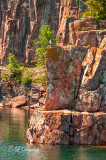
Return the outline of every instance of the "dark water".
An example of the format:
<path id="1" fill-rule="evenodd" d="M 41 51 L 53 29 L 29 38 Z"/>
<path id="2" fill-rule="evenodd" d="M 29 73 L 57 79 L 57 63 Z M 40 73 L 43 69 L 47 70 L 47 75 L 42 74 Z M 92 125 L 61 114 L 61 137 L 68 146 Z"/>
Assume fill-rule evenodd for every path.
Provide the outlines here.
<path id="1" fill-rule="evenodd" d="M 27 123 L 31 113 L 29 112 L 31 111 L 21 109 L 1 108 L 0 109 L 0 160 L 106 160 L 106 149 L 104 148 L 85 147 L 79 146 L 58 146 L 38 145 L 34 145 L 28 144 L 25 135 L 26 135 Z"/>

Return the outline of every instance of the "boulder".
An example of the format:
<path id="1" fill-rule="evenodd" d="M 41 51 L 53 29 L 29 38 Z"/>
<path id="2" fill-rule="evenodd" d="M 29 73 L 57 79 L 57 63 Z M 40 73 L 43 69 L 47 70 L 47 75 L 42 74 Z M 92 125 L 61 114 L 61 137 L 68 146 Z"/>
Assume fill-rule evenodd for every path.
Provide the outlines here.
<path id="1" fill-rule="evenodd" d="M 27 103 L 26 97 L 24 96 L 19 96 L 12 98 L 11 101 L 12 108 L 17 108 L 18 107 L 25 106 Z"/>

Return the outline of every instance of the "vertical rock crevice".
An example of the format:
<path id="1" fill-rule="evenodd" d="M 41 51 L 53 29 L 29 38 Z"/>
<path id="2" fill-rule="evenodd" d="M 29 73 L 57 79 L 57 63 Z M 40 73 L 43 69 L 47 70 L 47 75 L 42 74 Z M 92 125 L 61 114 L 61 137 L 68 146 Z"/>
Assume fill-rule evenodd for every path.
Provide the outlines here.
<path id="1" fill-rule="evenodd" d="M 6 63 L 8 55 L 11 52 L 15 55 L 17 59 L 20 59 L 20 56 L 23 62 L 29 63 L 31 64 L 33 60 L 34 60 L 36 56 L 35 51 L 35 46 L 33 45 L 33 41 L 38 37 L 41 26 L 46 24 L 50 26 L 55 36 L 58 35 L 61 37 L 62 33 L 63 33 L 64 19 L 68 17 L 72 17 L 74 14 L 76 18 L 77 16 L 78 18 L 78 12 L 79 10 L 77 6 L 76 8 L 76 2 L 73 0 L 69 0 L 65 5 L 63 0 L 53 0 L 55 1 L 49 0 L 19 0 L 11 1 L 1 0 L 0 3 L 0 32 L 0 58 L 2 62 L 2 63 Z M 68 38 L 66 38 L 65 43 L 67 43 L 66 39 L 69 39 L 69 35 L 67 32 L 66 37 L 68 36 Z M 30 29 L 28 29 L 29 23 L 30 20 Z M 16 27 L 13 26 L 16 25 Z"/>

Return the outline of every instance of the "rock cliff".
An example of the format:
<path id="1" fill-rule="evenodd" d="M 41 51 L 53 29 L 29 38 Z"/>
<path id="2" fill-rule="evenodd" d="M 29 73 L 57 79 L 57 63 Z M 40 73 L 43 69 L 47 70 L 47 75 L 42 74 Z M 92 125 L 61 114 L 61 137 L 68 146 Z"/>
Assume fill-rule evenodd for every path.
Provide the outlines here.
<path id="1" fill-rule="evenodd" d="M 100 20 L 98 23 L 90 17 L 81 19 L 81 14 L 87 7 L 84 2 L 87 0 L 81 0 L 77 1 L 73 0 L 1 0 L 0 3 L 0 64 L 6 64 L 8 55 L 10 52 L 14 54 L 17 59 L 21 62 L 30 64 L 35 58 L 35 47 L 33 44 L 34 39 L 38 37 L 40 27 L 45 24 L 49 24 L 54 33 L 57 37 L 59 41 L 59 46 L 50 46 L 47 48 L 46 69 L 47 81 L 46 102 L 44 108 L 40 109 L 35 109 L 34 113 L 29 122 L 28 126 L 27 135 L 28 141 L 32 143 L 57 144 L 77 144 L 106 145 L 106 28 L 106 21 Z"/>
<path id="2" fill-rule="evenodd" d="M 63 27 L 66 21 L 65 18 L 74 16 L 76 18 L 80 16 L 80 13 L 87 7 L 83 4 L 85 0 L 79 0 L 79 3 L 75 3 L 78 1 L 72 0 L 67 0 L 69 1 L 61 0 L 0 0 L 0 58 L 1 64 L 6 64 L 7 58 L 9 53 L 13 53 L 18 60 L 23 63 L 31 63 L 35 58 L 35 48 L 33 44 L 33 42 L 38 36 L 40 27 L 45 24 L 46 24 L 50 25 L 55 35 L 56 35 L 58 31 L 58 35 L 61 35 L 61 31 L 62 33 L 64 27 Z"/>
<path id="3" fill-rule="evenodd" d="M 45 110 L 62 109 L 67 108 L 71 109 L 73 108 L 82 111 L 92 111 L 90 112 L 97 111 L 106 110 L 105 97 L 106 91 L 105 89 L 106 77 L 105 73 L 106 69 L 106 50 L 98 48 L 93 47 L 90 49 L 85 48 L 87 47 L 71 47 L 71 49 L 65 52 L 62 48 L 58 47 L 48 47 L 47 50 L 47 59 L 46 63 L 47 71 L 47 94 L 46 101 Z"/>
<path id="4" fill-rule="evenodd" d="M 106 74 L 105 76 L 106 68 L 106 50 L 98 48 L 92 47 L 90 50 L 85 47 L 71 47 L 71 50 L 65 51 L 61 48 L 56 46 L 52 47 L 50 45 L 47 49 L 47 58 L 46 62 L 47 76 L 47 82 L 46 101 L 44 110 L 40 109 L 36 109 L 28 124 L 27 137 L 30 143 L 34 143 L 57 144 L 81 144 L 86 145 L 84 144 L 97 145 L 106 145 L 106 101 Z"/>
<path id="5" fill-rule="evenodd" d="M 62 48 L 58 46 L 50 46 L 47 48 L 46 67 L 47 84 L 46 97 L 46 101 L 45 105 L 44 110 L 36 109 L 28 124 L 27 137 L 29 142 L 33 143 L 58 144 L 78 144 L 102 145 L 106 145 L 106 82 L 106 30 L 98 30 L 97 25 L 95 22 L 91 24 L 92 18 L 88 17 L 90 18 L 84 19 L 68 23 L 70 27 L 70 31 L 68 34 L 68 40 L 67 38 L 67 34 L 62 34 L 63 45 L 65 40 L 67 47 Z M 101 21 L 102 25 L 105 25 L 105 21 Z M 82 31 L 83 26 L 87 29 Z M 74 26 L 74 30 L 72 29 Z"/>
<path id="6" fill-rule="evenodd" d="M 85 112 L 80 112 L 65 110 L 43 111 L 35 110 L 34 114 L 31 118 L 29 124 L 28 123 L 27 137 L 31 144 L 32 143 L 51 144 L 61 144 L 82 145 L 106 145 L 106 113 L 102 112 L 91 113 Z"/>

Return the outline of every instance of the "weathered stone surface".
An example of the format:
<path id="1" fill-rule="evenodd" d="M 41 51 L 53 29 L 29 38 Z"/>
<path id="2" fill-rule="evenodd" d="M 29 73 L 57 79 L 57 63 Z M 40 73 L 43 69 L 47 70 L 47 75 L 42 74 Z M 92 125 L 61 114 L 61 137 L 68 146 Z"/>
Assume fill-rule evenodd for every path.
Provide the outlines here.
<path id="1" fill-rule="evenodd" d="M 100 47 L 100 44 L 104 38 L 104 37 L 106 34 L 106 24 L 105 26 L 106 21 L 104 20 L 105 21 L 100 21 L 99 24 L 92 18 L 90 17 L 80 19 L 82 20 L 77 20 L 73 19 L 72 21 L 72 17 L 68 17 L 64 23 L 65 24 L 62 28 L 60 33 L 58 30 L 57 37 L 59 37 L 61 39 L 62 43 L 61 45 L 70 45 L 81 46 L 85 46 L 90 45 L 92 47 Z M 103 30 L 101 29 L 102 27 L 103 29 Z"/>
<path id="2" fill-rule="evenodd" d="M 103 49 L 92 48 L 90 49 L 89 49 L 87 54 L 83 62 L 82 63 L 82 67 L 84 68 L 84 72 L 82 77 L 82 81 L 79 90 L 77 101 L 75 109 L 83 111 L 97 111 L 101 110 L 106 111 L 106 96 L 105 98 L 106 92 L 106 72 L 106 51 L 102 50 Z"/>
<path id="3" fill-rule="evenodd" d="M 74 31 L 70 35 L 74 33 L 73 37 L 69 38 L 67 34 L 64 34 L 64 40 L 67 40 L 67 36 L 71 42 L 76 45 L 75 47 L 70 47 L 70 50 L 66 51 L 59 47 L 53 46 L 49 46 L 47 49 L 46 70 L 47 80 L 47 89 L 46 96 L 45 111 L 35 110 L 34 115 L 32 116 L 28 126 L 27 135 L 28 140 L 32 143 L 57 144 L 80 144 L 87 145 L 85 144 L 94 145 L 106 145 L 106 113 L 103 112 L 106 111 L 106 73 L 106 58 L 105 41 L 105 37 L 106 31 L 90 30 L 95 28 L 90 28 L 98 26 L 93 26 L 88 23 L 88 27 L 84 20 L 84 24 L 80 26 L 80 21 L 76 28 L 79 31 Z M 89 31 L 82 31 L 81 27 L 84 26 L 85 24 Z M 64 109 L 77 110 L 81 112 L 65 110 L 59 110 L 60 109 Z M 94 46 L 89 49 L 87 47 L 80 47 L 82 46 L 88 46 L 86 45 Z M 96 112 L 92 113 L 84 112 L 82 111 Z M 69 41 L 65 41 L 67 45 Z M 76 46 L 81 46 L 77 48 Z M 58 109 L 58 111 L 54 110 Z"/>
<path id="4" fill-rule="evenodd" d="M 75 99 L 77 96 L 80 85 L 82 69 L 81 64 L 85 57 L 87 52 L 87 48 L 82 48 L 78 47 L 74 48 L 74 47 L 68 52 L 59 47 L 48 47 L 47 50 L 47 59 L 46 63 L 47 71 L 47 92 L 46 101 L 45 110 L 49 110 L 65 108 L 72 108 L 75 103 Z"/>
<path id="5" fill-rule="evenodd" d="M 100 47 L 100 43 L 101 43 L 104 37 L 105 34 L 106 36 L 106 30 L 102 31 L 99 30 L 95 31 L 91 31 L 93 30 L 89 31 L 81 31 L 80 33 L 76 34 L 76 40 L 75 45 L 78 46 L 85 46 L 89 45 L 91 47 Z M 71 43 L 71 38 L 70 41 Z"/>
<path id="6" fill-rule="evenodd" d="M 37 108 L 34 112 L 33 116 L 32 116 L 28 125 L 27 136 L 28 139 L 30 143 L 57 144 L 80 144 L 87 145 L 85 144 L 94 145 L 106 145 L 106 113 L 100 112 L 96 113 L 80 112 L 66 110 L 50 111 L 45 111 L 37 110 Z"/>
<path id="7" fill-rule="evenodd" d="M 105 31 L 95 31 L 88 31 L 94 33 L 98 33 L 99 40 L 98 46 L 101 48 L 93 47 L 89 49 L 86 47 L 71 47 L 70 45 L 70 50 L 64 50 L 60 47 L 54 46 L 49 46 L 47 49 L 46 67 L 47 83 L 46 101 L 44 110 L 35 110 L 35 111 L 29 122 L 27 133 L 27 137 L 29 142 L 33 143 L 54 144 L 70 144 L 81 145 L 79 144 L 88 145 L 86 144 L 93 145 L 106 145 L 106 100 L 106 59 L 105 40 L 105 36 L 101 34 L 105 34 Z M 96 46 L 95 39 L 92 42 L 92 46 Z M 85 35 L 85 42 L 87 41 L 87 37 Z M 67 108 L 70 110 L 59 110 L 61 109 L 65 109 Z"/>
<path id="8" fill-rule="evenodd" d="M 45 103 L 45 94 L 46 90 L 45 87 L 42 87 L 42 84 L 32 83 L 30 85 L 26 85 L 22 83 L 18 83 L 12 82 L 11 83 L 1 80 L 1 77 L 0 80 L 0 101 L 4 103 L 4 106 L 9 106 L 11 105 L 7 102 L 11 101 L 11 100 L 13 97 L 22 96 L 24 95 L 27 99 L 27 105 L 31 106 L 30 105 L 36 106 L 34 105 L 43 106 Z M 2 68 L 1 68 L 2 70 L 4 69 Z"/>
<path id="9" fill-rule="evenodd" d="M 50 24 L 55 33 L 56 33 L 58 25 L 59 13 L 59 4 L 61 0 L 57 1 L 45 0 L 35 0 L 27 1 L 29 0 L 20 1 L 16 0 L 14 1 L 10 1 L 2 0 L 4 1 L 0 1 L 1 5 L 0 6 L 0 17 L 1 15 L 0 24 L 0 55 L 1 63 L 6 63 L 8 53 L 11 53 L 15 54 L 15 57 L 23 62 L 30 63 L 33 58 L 35 58 L 35 49 L 34 47 L 33 42 L 38 36 L 40 27 L 45 24 Z M 53 22 L 55 22 L 51 25 L 51 20 Z"/>
<path id="10" fill-rule="evenodd" d="M 79 12 L 85 9 L 85 6 L 78 5 L 75 0 L 68 0 L 65 4 L 64 0 L 12 0 L 8 0 L 10 1 L 5 0 L 1 0 L 0 3 L 0 59 L 1 63 L 5 64 L 9 53 L 13 53 L 18 60 L 20 60 L 20 63 L 26 62 L 27 64 L 34 63 L 35 57 L 35 47 L 33 44 L 34 40 L 38 37 L 41 26 L 46 24 L 50 25 L 52 30 L 53 30 L 54 35 L 56 35 L 58 30 L 59 35 L 60 34 L 61 34 L 64 28 L 65 22 L 65 18 L 70 17 L 79 17 Z M 81 1 L 83 0 L 78 0 Z"/>
<path id="11" fill-rule="evenodd" d="M 46 62 L 47 72 L 47 93 L 46 99 L 45 110 L 49 110 L 67 108 L 73 108 L 77 110 L 84 111 L 95 111 L 106 110 L 105 93 L 106 95 L 105 81 L 106 77 L 105 73 L 106 69 L 106 54 L 105 50 L 93 47 L 94 48 L 89 49 L 81 47 L 73 47 L 68 51 L 64 51 L 62 48 L 58 47 L 48 47 L 47 50 L 47 58 Z"/>
<path id="12" fill-rule="evenodd" d="M 21 107 L 22 106 L 26 105 L 26 101 L 27 103 L 26 98 L 25 96 L 18 96 L 11 99 L 11 104 L 13 108 Z"/>

